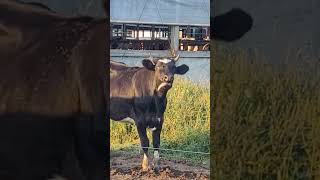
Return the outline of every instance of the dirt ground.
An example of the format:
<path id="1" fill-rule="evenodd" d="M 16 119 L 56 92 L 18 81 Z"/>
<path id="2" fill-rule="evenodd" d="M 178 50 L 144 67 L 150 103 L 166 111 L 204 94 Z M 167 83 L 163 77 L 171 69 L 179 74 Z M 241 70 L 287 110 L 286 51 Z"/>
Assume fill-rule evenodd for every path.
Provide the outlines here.
<path id="1" fill-rule="evenodd" d="M 202 167 L 198 165 L 193 165 L 184 161 L 177 161 L 161 158 L 161 165 L 160 172 L 156 173 L 151 169 L 147 172 L 141 172 L 141 164 L 143 156 L 139 155 L 130 155 L 118 152 L 116 153 L 111 153 L 110 166 L 111 170 L 110 174 L 111 180 L 192 180 L 209 180 L 209 169 L 206 167 Z M 152 163 L 151 157 L 149 161 L 149 167 Z"/>

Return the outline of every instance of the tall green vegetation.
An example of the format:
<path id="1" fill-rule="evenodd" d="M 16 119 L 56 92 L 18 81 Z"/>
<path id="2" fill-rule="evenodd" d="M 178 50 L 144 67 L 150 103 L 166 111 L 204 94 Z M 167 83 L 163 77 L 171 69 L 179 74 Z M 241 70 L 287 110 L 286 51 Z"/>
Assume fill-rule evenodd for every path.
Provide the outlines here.
<path id="1" fill-rule="evenodd" d="M 278 62 L 278 66 L 270 65 L 263 57 L 255 56 L 249 56 L 241 51 L 233 53 L 222 53 L 214 61 L 211 69 L 214 75 L 211 81 L 213 101 L 212 111 L 213 119 L 211 131 L 212 135 L 212 145 L 211 166 L 212 178 L 217 180 L 234 179 L 246 179 L 250 180 L 269 179 L 287 180 L 285 179 L 320 179 L 320 64 L 318 60 L 297 58 L 282 62 Z"/>

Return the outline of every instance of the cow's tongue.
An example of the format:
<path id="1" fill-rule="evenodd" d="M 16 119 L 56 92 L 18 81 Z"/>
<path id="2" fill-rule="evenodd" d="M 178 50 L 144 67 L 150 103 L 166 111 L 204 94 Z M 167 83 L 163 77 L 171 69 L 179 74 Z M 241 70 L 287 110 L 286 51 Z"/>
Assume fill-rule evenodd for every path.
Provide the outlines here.
<path id="1" fill-rule="evenodd" d="M 161 91 L 170 89 L 171 87 L 171 83 L 164 82 L 162 83 L 158 86 L 157 91 Z"/>

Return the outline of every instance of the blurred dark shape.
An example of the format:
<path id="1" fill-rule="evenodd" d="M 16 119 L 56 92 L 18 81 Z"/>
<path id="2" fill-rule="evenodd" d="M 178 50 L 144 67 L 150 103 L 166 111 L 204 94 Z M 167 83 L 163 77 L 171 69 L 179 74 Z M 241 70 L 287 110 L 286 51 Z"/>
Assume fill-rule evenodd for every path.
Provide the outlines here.
<path id="1" fill-rule="evenodd" d="M 217 16 L 212 19 L 211 22 L 211 37 L 216 40 L 229 41 L 234 41 L 240 38 L 249 31 L 252 27 L 253 23 L 253 19 L 249 14 L 242 10 L 238 8 L 234 8 L 228 12 Z"/>

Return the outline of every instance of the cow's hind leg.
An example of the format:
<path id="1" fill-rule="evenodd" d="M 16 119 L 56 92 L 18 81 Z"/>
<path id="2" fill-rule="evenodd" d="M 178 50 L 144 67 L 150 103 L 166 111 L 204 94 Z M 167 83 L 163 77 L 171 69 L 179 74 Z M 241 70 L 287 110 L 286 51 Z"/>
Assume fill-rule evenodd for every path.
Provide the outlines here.
<path id="1" fill-rule="evenodd" d="M 148 154 L 149 140 L 147 136 L 146 127 L 141 126 L 137 125 L 137 128 L 140 139 L 141 145 L 144 148 L 142 148 L 144 152 L 144 155 L 142 165 L 142 171 L 147 171 L 148 169 Z"/>
<path id="2" fill-rule="evenodd" d="M 158 149 L 160 146 L 160 140 L 161 128 L 157 129 L 152 133 L 153 139 L 154 156 L 153 161 L 153 165 L 155 172 L 158 172 L 159 170 L 160 162 L 159 149 Z"/>
<path id="3" fill-rule="evenodd" d="M 69 148 L 63 161 L 62 162 L 62 172 L 61 172 L 63 176 L 56 174 L 51 178 L 53 179 L 47 179 L 50 180 L 65 180 L 74 179 L 81 180 L 85 180 L 85 177 L 82 170 L 81 169 L 79 160 L 76 154 L 76 147 L 75 143 L 70 143 L 69 146 Z"/>

